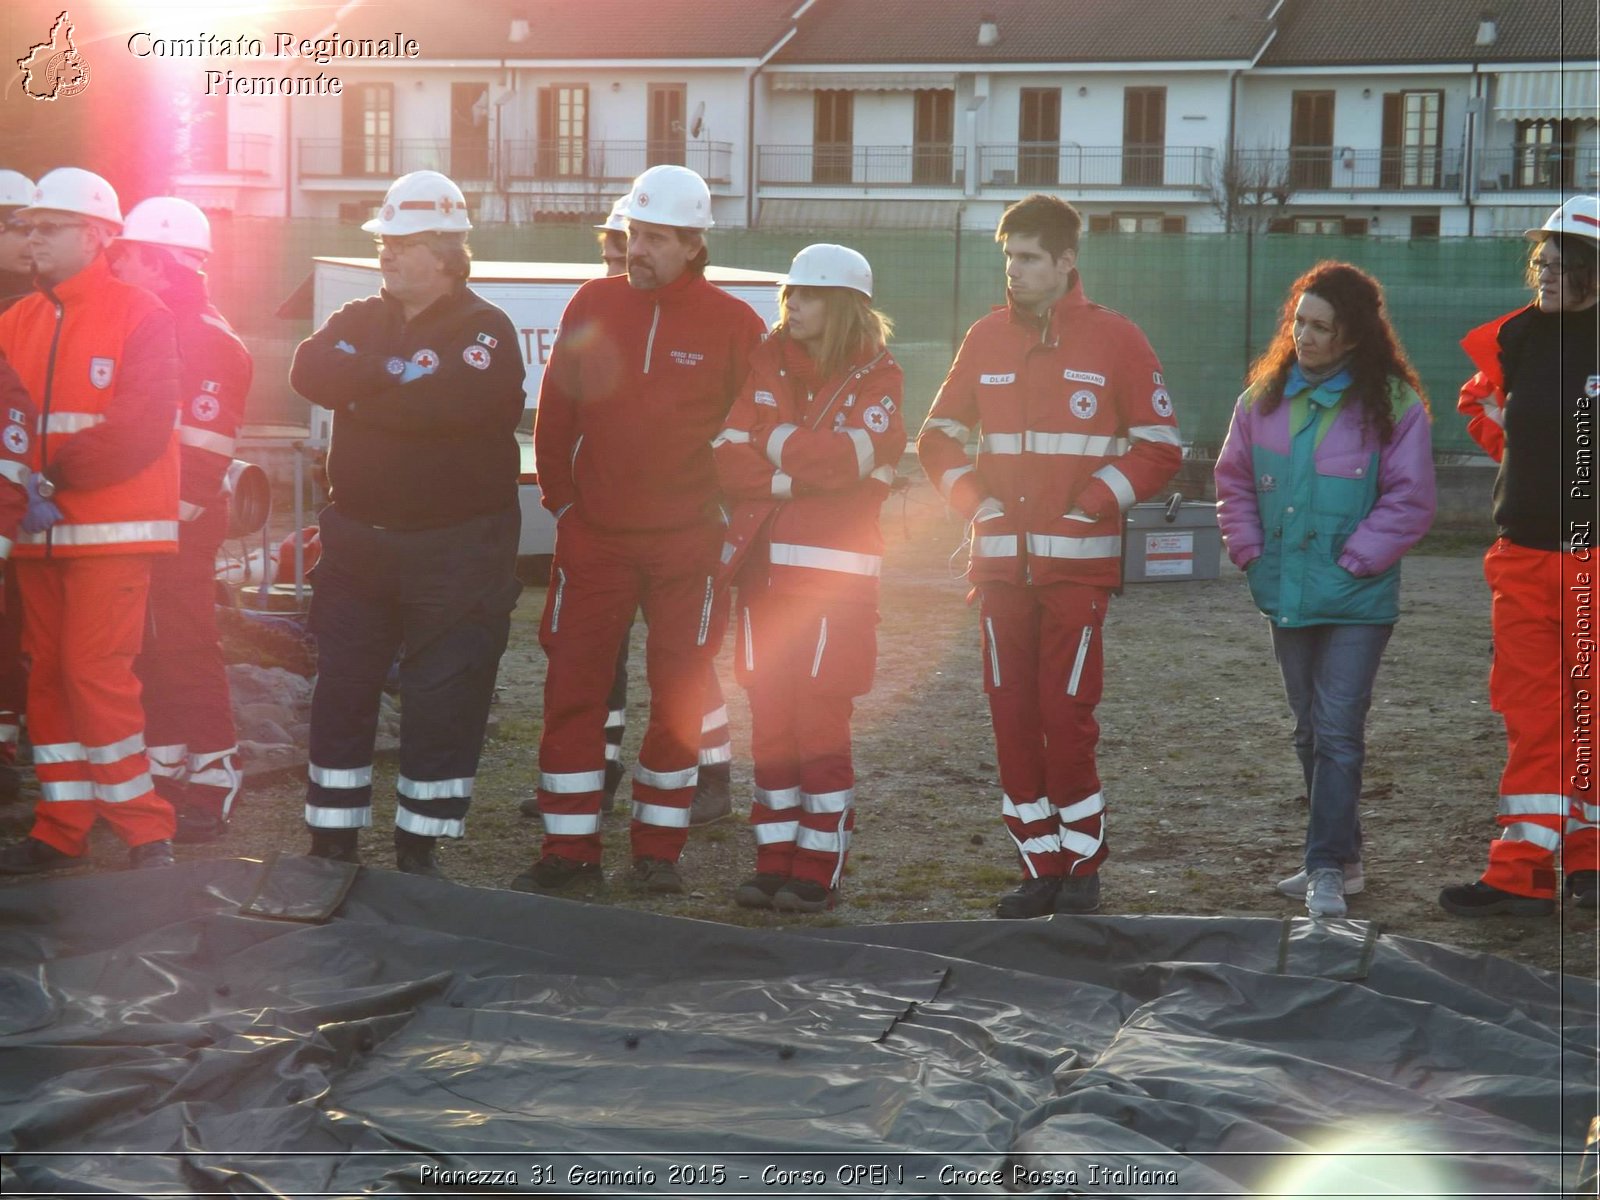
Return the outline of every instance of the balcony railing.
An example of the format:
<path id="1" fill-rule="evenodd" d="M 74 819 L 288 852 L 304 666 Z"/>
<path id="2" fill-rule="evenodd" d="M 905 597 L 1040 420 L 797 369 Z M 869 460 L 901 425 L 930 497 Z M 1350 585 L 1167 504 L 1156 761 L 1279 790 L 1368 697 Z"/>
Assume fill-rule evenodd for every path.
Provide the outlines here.
<path id="1" fill-rule="evenodd" d="M 901 146 L 860 146 L 827 143 L 815 145 L 760 145 L 757 176 L 761 185 L 782 186 L 926 187 L 959 188 L 965 184 L 965 149 L 944 144 Z"/>
<path id="2" fill-rule="evenodd" d="M 1133 146 L 1098 147 L 1048 142 L 1026 142 L 1014 144 L 986 144 L 978 147 L 978 186 L 1000 188 L 1058 187 L 1155 188 L 1198 190 L 1206 187 L 1210 176 L 1213 152 L 1209 147 Z"/>
<path id="3" fill-rule="evenodd" d="M 1266 191 L 1281 187 L 1289 191 L 1401 191 L 1454 192 L 1460 189 L 1460 151 L 1456 148 L 1430 147 L 1392 147 L 1372 149 L 1326 146 L 1296 146 L 1285 150 L 1239 150 L 1235 157 L 1239 178 Z"/>
<path id="4" fill-rule="evenodd" d="M 350 140 L 334 139 L 299 139 L 299 173 L 302 178 L 348 178 L 388 180 L 409 172 L 426 169 L 442 172 L 464 187 L 487 185 L 492 177 L 489 146 L 453 143 L 449 139 L 423 140 L 370 137 Z"/>
<path id="5" fill-rule="evenodd" d="M 1576 190 L 1592 192 L 1600 180 L 1600 160 L 1592 138 L 1565 145 L 1528 145 L 1506 149 L 1481 151 L 1477 156 L 1480 191 L 1557 190 L 1561 191 Z"/>
<path id="6" fill-rule="evenodd" d="M 727 184 L 731 178 L 733 145 L 727 142 L 695 141 L 684 143 L 648 141 L 593 141 L 580 138 L 559 138 L 547 140 L 513 140 L 500 144 L 501 162 L 505 179 L 519 180 L 627 183 L 652 165 L 673 164 L 688 166 L 712 184 Z"/>

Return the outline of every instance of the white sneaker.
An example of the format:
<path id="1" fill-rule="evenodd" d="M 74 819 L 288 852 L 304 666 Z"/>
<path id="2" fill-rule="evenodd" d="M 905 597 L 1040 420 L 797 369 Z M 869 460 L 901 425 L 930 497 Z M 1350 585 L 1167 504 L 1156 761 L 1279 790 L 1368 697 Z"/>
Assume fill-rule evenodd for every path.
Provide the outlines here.
<path id="1" fill-rule="evenodd" d="M 1348 909 L 1345 899 L 1343 874 L 1338 868 L 1320 868 L 1310 872 L 1306 893 L 1306 907 L 1312 917 L 1343 917 L 1347 915 Z"/>
<path id="2" fill-rule="evenodd" d="M 1343 865 L 1344 895 L 1349 896 L 1359 894 L 1364 890 L 1364 866 L 1360 860 Z M 1307 886 L 1307 872 L 1303 869 L 1277 883 L 1276 890 L 1287 897 L 1304 898 Z"/>

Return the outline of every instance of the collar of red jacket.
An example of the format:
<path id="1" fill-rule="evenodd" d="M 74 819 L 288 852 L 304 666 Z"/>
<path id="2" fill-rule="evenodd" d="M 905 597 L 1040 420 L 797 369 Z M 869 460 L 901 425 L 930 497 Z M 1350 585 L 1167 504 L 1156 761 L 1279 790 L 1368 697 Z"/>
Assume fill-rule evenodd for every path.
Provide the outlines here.
<path id="1" fill-rule="evenodd" d="M 1008 312 L 1011 320 L 1015 323 L 1024 325 L 1035 331 L 1054 327 L 1074 311 L 1087 306 L 1088 302 L 1082 287 L 1081 273 L 1074 268 L 1068 289 L 1043 315 L 1016 306 L 1008 299 L 1006 306 L 997 306 L 996 311 L 1003 309 Z"/>
<path id="2" fill-rule="evenodd" d="M 1504 384 L 1499 355 L 1499 333 L 1502 327 L 1512 320 L 1537 307 L 1537 301 L 1500 316 L 1472 330 L 1459 342 L 1476 367 L 1498 388 Z"/>
<path id="3" fill-rule="evenodd" d="M 76 274 L 53 286 L 39 282 L 39 290 L 59 302 L 68 303 L 79 301 L 101 290 L 115 278 L 105 255 L 102 251 L 89 264 Z"/>

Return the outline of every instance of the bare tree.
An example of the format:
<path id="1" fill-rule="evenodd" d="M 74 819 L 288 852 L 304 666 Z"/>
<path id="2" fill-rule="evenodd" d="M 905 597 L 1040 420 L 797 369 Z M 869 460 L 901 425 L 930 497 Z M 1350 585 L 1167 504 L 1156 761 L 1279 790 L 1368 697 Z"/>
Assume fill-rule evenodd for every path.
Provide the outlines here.
<path id="1" fill-rule="evenodd" d="M 1214 163 L 1208 186 L 1208 200 L 1221 219 L 1226 232 L 1261 232 L 1285 213 L 1295 190 L 1294 174 L 1290 154 L 1272 146 L 1258 146 L 1251 150 L 1234 149 Z"/>

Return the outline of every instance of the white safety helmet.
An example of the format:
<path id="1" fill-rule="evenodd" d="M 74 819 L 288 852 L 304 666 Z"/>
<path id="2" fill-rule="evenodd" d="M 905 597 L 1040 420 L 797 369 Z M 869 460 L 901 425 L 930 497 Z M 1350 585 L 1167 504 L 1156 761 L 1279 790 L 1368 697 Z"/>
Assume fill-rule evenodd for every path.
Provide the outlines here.
<path id="1" fill-rule="evenodd" d="M 378 217 L 364 223 L 360 228 L 369 233 L 398 236 L 424 232 L 466 232 L 471 230 L 465 198 L 460 188 L 444 174 L 430 170 L 410 172 L 396 179 L 388 190 Z"/>
<path id="2" fill-rule="evenodd" d="M 596 230 L 625 233 L 627 229 L 626 220 L 626 210 L 630 199 L 631 193 L 619 197 L 614 203 L 605 221 L 594 226 Z"/>
<path id="3" fill-rule="evenodd" d="M 786 282 L 788 286 L 840 287 L 856 290 L 871 300 L 873 285 L 872 269 L 866 258 L 851 248 L 836 244 L 820 243 L 804 247 L 794 258 Z"/>
<path id="4" fill-rule="evenodd" d="M 703 230 L 713 226 L 709 187 L 694 170 L 678 165 L 664 164 L 649 168 L 635 179 L 627 196 L 623 216 L 627 219 L 686 229 Z"/>
<path id="5" fill-rule="evenodd" d="M 0 169 L 0 209 L 21 208 L 31 204 L 35 185 L 29 178 L 14 170 Z"/>
<path id="6" fill-rule="evenodd" d="M 117 194 L 108 181 L 94 173 L 76 167 L 63 167 L 51 171 L 42 177 L 34 187 L 25 212 L 63 212 L 87 216 L 120 227 L 123 221 Z"/>
<path id="7" fill-rule="evenodd" d="M 1552 234 L 1568 234 L 1580 236 L 1600 245 L 1600 198 L 1592 195 L 1574 196 L 1551 214 L 1542 227 L 1525 231 L 1526 237 L 1541 242 Z"/>
<path id="8" fill-rule="evenodd" d="M 153 197 L 140 202 L 128 213 L 119 241 L 144 243 L 161 247 L 171 252 L 178 262 L 192 270 L 201 270 L 212 249 L 209 221 L 199 207 L 186 200 L 174 197 Z"/>

